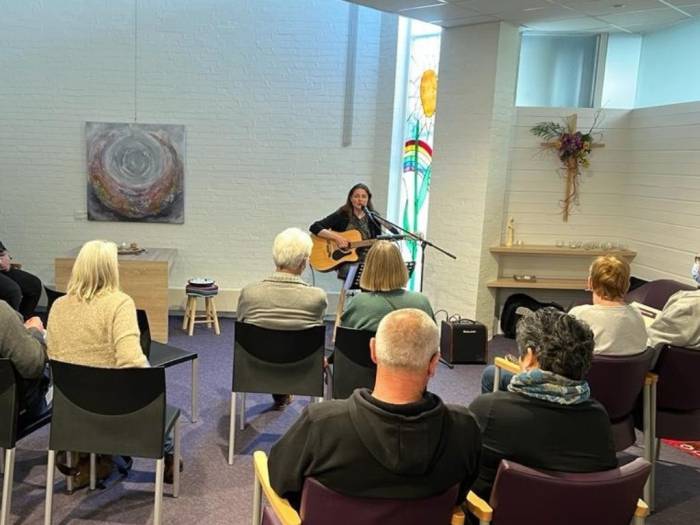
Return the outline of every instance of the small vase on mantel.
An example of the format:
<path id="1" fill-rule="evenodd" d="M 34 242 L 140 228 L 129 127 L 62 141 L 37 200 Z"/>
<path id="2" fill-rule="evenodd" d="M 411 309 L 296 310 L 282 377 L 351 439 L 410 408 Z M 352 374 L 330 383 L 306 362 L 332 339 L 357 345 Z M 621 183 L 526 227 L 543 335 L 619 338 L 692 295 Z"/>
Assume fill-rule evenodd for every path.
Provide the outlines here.
<path id="1" fill-rule="evenodd" d="M 506 238 L 505 247 L 512 247 L 515 243 L 514 218 L 510 217 L 507 224 L 506 231 Z"/>

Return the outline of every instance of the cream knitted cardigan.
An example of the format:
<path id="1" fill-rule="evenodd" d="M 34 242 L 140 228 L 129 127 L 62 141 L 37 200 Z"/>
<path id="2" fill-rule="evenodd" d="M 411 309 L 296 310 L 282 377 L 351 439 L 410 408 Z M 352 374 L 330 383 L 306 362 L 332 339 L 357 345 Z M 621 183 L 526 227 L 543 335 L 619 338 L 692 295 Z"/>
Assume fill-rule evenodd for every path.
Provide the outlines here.
<path id="1" fill-rule="evenodd" d="M 148 367 L 149 363 L 141 350 L 135 305 L 131 297 L 121 292 L 113 292 L 92 299 L 88 302 L 78 300 L 75 296 L 68 295 L 60 298 L 52 305 L 47 326 L 47 352 L 50 359 L 94 367 L 115 368 Z"/>

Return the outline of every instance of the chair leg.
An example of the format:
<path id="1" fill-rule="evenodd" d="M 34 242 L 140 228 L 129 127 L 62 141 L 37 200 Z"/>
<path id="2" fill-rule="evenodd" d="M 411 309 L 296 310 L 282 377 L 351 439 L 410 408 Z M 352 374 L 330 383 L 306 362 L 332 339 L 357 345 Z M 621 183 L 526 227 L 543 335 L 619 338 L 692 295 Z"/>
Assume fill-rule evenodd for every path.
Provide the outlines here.
<path id="1" fill-rule="evenodd" d="M 652 408 L 651 405 L 651 385 L 645 385 L 643 389 L 643 457 L 650 462 L 653 468 L 655 457 L 653 450 L 653 445 L 654 437 L 652 436 L 651 415 Z M 647 505 L 651 505 L 652 478 L 651 472 L 644 485 L 643 498 Z"/>
<path id="2" fill-rule="evenodd" d="M 252 525 L 260 525 L 261 519 L 261 486 L 259 481 L 256 476 L 254 480 L 253 507 Z"/>
<path id="3" fill-rule="evenodd" d="M 90 473 L 89 490 L 96 490 L 96 453 L 90 453 Z"/>
<path id="4" fill-rule="evenodd" d="M 15 448 L 13 448 L 4 450 L 4 475 L 2 493 L 2 503 L 0 509 L 0 525 L 9 525 L 9 519 L 11 507 L 12 490 L 15 458 Z"/>
<path id="5" fill-rule="evenodd" d="M 164 458 L 161 457 L 156 463 L 155 497 L 154 508 L 154 517 L 153 521 L 154 525 L 161 525 L 162 519 L 163 484 L 164 474 Z M 174 465 L 175 470 L 179 470 L 179 464 Z"/>
<path id="6" fill-rule="evenodd" d="M 181 458 L 181 446 L 180 423 L 179 417 L 174 424 L 174 457 L 173 486 L 173 490 L 172 494 L 175 499 L 179 496 L 180 484 L 180 471 L 179 467 Z"/>
<path id="7" fill-rule="evenodd" d="M 655 382 L 651 387 L 650 421 L 651 431 L 651 438 L 652 448 L 656 441 L 656 418 L 657 396 L 657 386 Z M 651 512 L 655 511 L 655 476 L 656 464 L 652 460 L 651 469 L 649 480 L 650 480 L 650 498 L 647 503 Z M 656 451 L 652 449 L 653 457 L 656 457 Z"/>
<path id="8" fill-rule="evenodd" d="M 233 464 L 234 455 L 235 435 L 236 406 L 236 392 L 231 392 L 230 413 L 229 435 L 228 446 L 228 464 L 231 465 Z"/>
<path id="9" fill-rule="evenodd" d="M 330 369 L 330 365 L 325 369 L 326 385 L 326 400 L 333 400 L 333 375 Z"/>
<path id="10" fill-rule="evenodd" d="M 246 392 L 241 392 L 240 395 L 241 404 L 239 416 L 240 419 L 239 428 L 242 432 L 245 428 L 246 420 Z"/>
<path id="11" fill-rule="evenodd" d="M 192 376 L 191 379 L 191 415 L 190 419 L 193 424 L 198 420 L 198 409 L 199 405 L 198 396 L 198 382 L 199 377 L 198 368 L 198 359 L 197 357 L 192 360 L 191 369 Z"/>
<path id="12" fill-rule="evenodd" d="M 220 335 L 220 327 L 218 318 L 218 314 L 213 297 L 211 300 L 211 309 L 213 317 L 214 329 L 216 335 Z"/>
<path id="13" fill-rule="evenodd" d="M 66 489 L 69 494 L 72 494 L 74 488 L 73 485 L 73 476 L 68 475 L 70 476 L 66 476 Z M 73 466 L 73 453 L 70 451 L 66 451 L 66 460 L 68 468 Z"/>
<path id="14" fill-rule="evenodd" d="M 53 489 L 54 480 L 55 460 L 55 450 L 49 450 L 48 453 L 47 470 L 46 493 L 45 508 L 44 525 L 51 525 L 52 521 L 52 511 Z"/>

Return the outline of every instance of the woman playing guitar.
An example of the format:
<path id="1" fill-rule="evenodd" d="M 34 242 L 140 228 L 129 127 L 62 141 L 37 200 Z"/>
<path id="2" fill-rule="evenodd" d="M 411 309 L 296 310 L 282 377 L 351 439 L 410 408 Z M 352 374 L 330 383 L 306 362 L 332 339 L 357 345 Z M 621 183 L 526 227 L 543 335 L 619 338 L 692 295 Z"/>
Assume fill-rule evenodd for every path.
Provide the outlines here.
<path id="1" fill-rule="evenodd" d="M 381 228 L 377 222 L 372 220 L 365 212 L 365 208 L 374 211 L 372 203 L 372 195 L 367 185 L 359 182 L 351 188 L 347 196 L 346 203 L 336 211 L 324 218 L 313 223 L 310 227 L 310 231 L 319 238 L 328 240 L 338 249 L 342 251 L 348 251 L 352 248 L 351 241 L 340 233 L 352 230 L 359 232 L 361 236 L 358 240 L 374 239 L 381 234 Z M 340 278 L 344 278 L 341 274 L 348 271 L 343 272 L 341 267 Z"/>

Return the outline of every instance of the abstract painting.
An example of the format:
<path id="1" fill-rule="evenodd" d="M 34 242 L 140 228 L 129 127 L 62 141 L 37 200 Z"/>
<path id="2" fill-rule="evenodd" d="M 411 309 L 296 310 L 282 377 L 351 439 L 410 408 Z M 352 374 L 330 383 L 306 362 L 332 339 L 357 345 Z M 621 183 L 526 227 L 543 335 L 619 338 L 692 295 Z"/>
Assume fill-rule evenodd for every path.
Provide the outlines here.
<path id="1" fill-rule="evenodd" d="M 184 126 L 174 125 L 86 122 L 87 161 L 88 175 L 87 202 L 88 220 L 105 221 L 158 222 L 180 224 L 184 223 L 184 173 L 185 131 Z"/>

